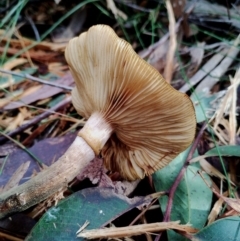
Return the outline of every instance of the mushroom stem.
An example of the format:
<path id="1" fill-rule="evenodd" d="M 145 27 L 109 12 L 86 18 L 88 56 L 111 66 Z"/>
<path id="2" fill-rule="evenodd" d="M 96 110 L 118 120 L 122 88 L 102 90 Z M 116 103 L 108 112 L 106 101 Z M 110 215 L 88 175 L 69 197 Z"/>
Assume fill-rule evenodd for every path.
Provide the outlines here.
<path id="1" fill-rule="evenodd" d="M 112 132 L 112 128 L 104 119 L 100 113 L 94 113 L 89 119 L 72 144 L 63 156 L 58 159 L 53 165 L 39 173 L 38 175 L 21 185 L 13 188 L 5 192 L 0 195 L 0 219 L 15 212 L 20 212 L 44 200 L 57 192 L 60 188 L 67 187 L 68 183 L 74 179 L 94 158 L 97 153 L 96 150 L 100 151 L 101 149 L 109 138 Z"/>
<path id="2" fill-rule="evenodd" d="M 97 112 L 96 112 L 94 113 L 93 113 L 84 126 L 84 128 L 77 134 L 84 139 L 93 150 L 97 156 L 109 138 L 113 130 L 111 126 L 105 119 L 101 113 Z"/>

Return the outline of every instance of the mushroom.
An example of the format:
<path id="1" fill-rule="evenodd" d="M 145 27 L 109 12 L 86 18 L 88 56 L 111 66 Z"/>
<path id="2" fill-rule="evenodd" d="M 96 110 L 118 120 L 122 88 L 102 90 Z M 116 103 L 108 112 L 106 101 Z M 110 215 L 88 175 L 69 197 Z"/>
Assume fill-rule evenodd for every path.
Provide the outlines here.
<path id="1" fill-rule="evenodd" d="M 0 195 L 0 218 L 14 212 L 24 210 L 47 198 L 60 188 L 66 186 L 97 155 L 102 155 L 106 167 L 110 170 L 119 172 L 122 177 L 128 180 L 133 180 L 144 177 L 165 166 L 175 157 L 192 143 L 195 134 L 196 122 L 193 104 L 188 96 L 177 91 L 166 82 L 156 69 L 151 66 L 136 54 L 129 43 L 119 38 L 111 28 L 105 25 L 97 25 L 92 27 L 86 32 L 70 41 L 64 53 L 77 86 L 72 90 L 72 101 L 78 113 L 88 119 L 85 125 L 79 132 L 77 137 L 64 155 L 50 167 L 27 182 Z"/>
<path id="2" fill-rule="evenodd" d="M 79 134 L 92 148 L 97 156 L 101 151 L 106 167 L 110 170 L 119 172 L 123 178 L 130 180 L 144 177 L 165 166 L 175 157 L 189 146 L 194 138 L 196 125 L 195 114 L 192 103 L 188 96 L 179 92 L 169 85 L 157 71 L 135 53 L 130 44 L 118 37 L 110 27 L 103 25 L 98 25 L 91 28 L 85 33 L 76 38 L 72 39 L 66 49 L 65 56 L 75 80 L 76 86 L 72 92 L 73 104 L 79 114 L 94 122 L 99 120 L 109 126 L 109 138 L 105 138 L 93 131 L 89 125 L 81 130 Z"/>

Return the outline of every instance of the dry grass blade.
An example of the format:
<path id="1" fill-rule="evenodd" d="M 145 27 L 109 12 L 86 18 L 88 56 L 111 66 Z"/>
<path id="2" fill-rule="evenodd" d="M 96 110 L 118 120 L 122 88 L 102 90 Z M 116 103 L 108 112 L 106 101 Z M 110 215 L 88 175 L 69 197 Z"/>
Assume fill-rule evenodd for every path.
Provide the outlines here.
<path id="1" fill-rule="evenodd" d="M 217 177 L 222 180 L 226 180 L 226 177 L 219 171 L 208 162 L 202 157 L 204 156 L 198 156 L 203 158 L 204 159 L 199 160 L 199 162 L 204 171 L 210 175 L 210 176 L 214 176 Z"/>
<path id="2" fill-rule="evenodd" d="M 151 234 L 147 232 L 148 233 L 145 233 L 146 240 L 149 241 L 153 241 Z M 144 214 L 141 218 L 141 220 L 143 224 L 147 224 L 147 220 Z"/>
<path id="3" fill-rule="evenodd" d="M 238 199 L 232 198 L 228 198 L 220 194 L 213 188 L 211 188 L 214 194 L 219 198 L 220 198 L 234 210 L 239 213 L 240 213 L 240 200 Z"/>
<path id="4" fill-rule="evenodd" d="M 119 16 L 120 17 L 125 20 L 127 20 L 127 18 L 128 18 L 126 14 L 117 8 L 114 2 L 114 0 L 106 0 L 107 6 L 107 8 L 111 10 L 117 20 Z"/>
<path id="5" fill-rule="evenodd" d="M 19 32 L 20 31 L 16 30 L 15 35 L 19 40 L 19 42 L 21 45 L 21 46 L 23 49 L 27 47 L 26 46 L 23 38 Z M 31 67 L 34 67 L 34 65 L 32 61 L 30 56 L 29 51 L 26 51 L 26 57 Z"/>
<path id="6" fill-rule="evenodd" d="M 168 83 L 171 83 L 174 67 L 174 56 L 176 49 L 177 45 L 175 29 L 175 26 L 176 24 L 173 9 L 170 0 L 167 0 L 166 3 L 166 7 L 168 12 L 169 24 L 169 31 L 170 37 L 169 48 L 167 54 L 167 58 L 165 70 L 163 75 Z"/>
<path id="7" fill-rule="evenodd" d="M 188 233 L 196 233 L 198 230 L 194 228 L 189 225 L 180 225 L 178 220 L 175 222 L 161 222 L 148 224 L 144 224 L 132 226 L 116 228 L 114 227 L 110 228 L 98 229 L 89 230 L 85 230 L 78 234 L 78 237 L 81 237 L 89 239 L 104 238 L 116 238 L 129 237 L 144 234 L 151 232 L 158 232 L 166 230 L 172 229 Z"/>
<path id="8" fill-rule="evenodd" d="M 193 76 L 193 74 L 195 74 L 202 62 L 204 57 L 205 50 L 204 45 L 205 47 L 205 42 L 200 42 L 195 46 L 190 48 L 190 52 L 191 60 L 190 66 L 187 72 L 188 72 L 188 76 Z"/>
<path id="9" fill-rule="evenodd" d="M 231 64 L 232 64 L 236 57 L 239 52 L 239 48 L 236 48 L 238 47 L 240 38 L 238 36 L 237 38 L 234 42 L 234 43 L 229 50 L 226 56 L 216 68 L 199 84 L 196 88 L 196 92 L 200 92 L 203 91 L 207 93 L 209 92 L 214 85 L 218 82 L 220 78 L 228 69 Z"/>
<path id="10" fill-rule="evenodd" d="M 213 128 L 217 135 L 217 127 L 219 124 L 223 124 L 229 131 L 229 138 L 228 143 L 233 145 L 235 144 L 235 140 L 237 128 L 236 117 L 236 106 L 237 92 L 237 88 L 240 83 L 240 69 L 238 69 L 233 79 L 230 76 L 231 85 L 228 89 L 222 101 L 222 103 L 220 107 L 216 112 L 215 116 L 215 120 Z M 226 114 L 229 114 L 229 122 L 227 126 L 222 123 Z"/>
<path id="11" fill-rule="evenodd" d="M 215 203 L 208 217 L 208 225 L 209 225 L 215 221 L 220 212 L 221 211 L 224 200 L 220 198 L 215 202 Z M 223 194 L 224 196 L 228 194 L 228 192 L 226 192 Z"/>
<path id="12" fill-rule="evenodd" d="M 233 79 L 230 76 L 231 85 L 232 101 L 229 116 L 229 143 L 230 145 L 234 145 L 236 144 L 237 126 L 236 114 L 237 112 L 236 108 L 237 98 L 237 89 L 240 83 L 240 69 L 238 69 Z"/>
<path id="13" fill-rule="evenodd" d="M 208 162 L 204 159 L 213 155 L 201 155 L 203 156 L 198 156 L 190 160 L 190 163 L 194 163 L 199 161 L 200 164 L 202 168 L 205 172 L 211 176 L 214 176 L 220 179 L 221 180 L 227 180 L 226 176 L 224 175 L 214 167 Z M 234 187 L 235 185 L 235 183 L 231 181 L 230 182 Z M 213 156 L 215 156 L 214 154 Z"/>
<path id="14" fill-rule="evenodd" d="M 159 60 L 158 53 L 158 48 L 162 48 L 162 45 L 167 43 L 170 35 L 168 31 L 160 40 L 152 45 L 151 45 L 146 49 L 140 52 L 139 55 L 143 59 L 148 57 L 149 55 L 148 61 L 151 65 Z M 179 31 L 180 25 L 182 21 L 182 19 L 179 19 L 177 23 L 176 22 L 174 31 L 177 32 Z"/>
<path id="15" fill-rule="evenodd" d="M 220 104 L 220 108 L 216 111 L 214 120 L 215 120 L 213 127 L 213 129 L 216 135 L 223 144 L 228 145 L 235 145 L 236 143 L 236 139 L 238 135 L 237 130 L 236 110 L 237 96 L 237 89 L 240 83 L 240 69 L 238 69 L 234 77 L 235 78 L 230 78 L 231 85 L 229 86 L 227 91 L 225 95 L 222 100 L 222 103 Z M 231 180 L 235 182 L 237 181 L 237 173 L 236 169 L 237 161 L 231 161 L 230 166 Z M 229 119 L 224 118 L 227 115 L 229 115 Z"/>
<path id="16" fill-rule="evenodd" d="M 205 180 L 201 173 L 200 174 L 206 184 L 218 198 L 222 199 L 227 205 L 237 212 L 240 213 L 240 199 L 236 198 L 230 198 L 223 196 L 226 194 L 220 194 L 223 192 L 219 190 L 219 189 L 214 182 L 212 182 L 212 186 Z"/>
<path id="17" fill-rule="evenodd" d="M 180 88 L 179 91 L 184 93 L 191 89 L 194 85 L 198 83 L 211 71 L 215 68 L 224 57 L 227 52 L 229 49 L 229 47 L 226 47 L 223 49 L 208 60 L 199 71 L 190 78 L 188 83 L 187 83 Z"/>
<path id="18" fill-rule="evenodd" d="M 208 225 L 209 225 L 215 221 L 220 212 L 222 208 L 222 206 L 224 201 L 222 199 L 218 199 L 215 203 L 208 217 Z"/>
<path id="19" fill-rule="evenodd" d="M 17 241 L 23 241 L 24 239 L 19 238 L 12 236 L 14 235 L 3 233 L 4 232 L 0 232 L 0 239 L 4 240 Z"/>

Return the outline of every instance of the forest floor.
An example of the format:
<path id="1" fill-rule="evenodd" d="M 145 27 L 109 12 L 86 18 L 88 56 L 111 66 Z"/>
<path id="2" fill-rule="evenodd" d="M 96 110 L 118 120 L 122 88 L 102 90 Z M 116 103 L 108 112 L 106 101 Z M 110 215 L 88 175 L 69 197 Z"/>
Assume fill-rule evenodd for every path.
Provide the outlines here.
<path id="1" fill-rule="evenodd" d="M 228 0 L 224 1 L 164 0 L 160 1 L 110 0 L 86 0 L 82 1 L 64 0 L 39 1 L 35 0 L 11 0 L 0 2 L 0 180 L 0 240 L 81 240 L 83 237 L 156 241 L 161 240 L 175 241 L 190 240 L 240 240 L 240 203 L 239 199 L 240 171 L 239 161 L 240 155 L 240 74 L 239 61 L 240 3 Z M 162 75 L 167 83 L 191 98 L 195 110 L 196 120 L 196 134 L 192 144 L 188 149 L 178 155 L 169 165 L 140 181 L 127 182 L 118 174 L 104 168 L 102 156 L 97 156 L 84 171 L 69 179 L 69 185 L 54 190 L 50 187 L 55 180 L 44 174 L 41 180 L 51 193 L 43 200 L 34 195 L 35 190 L 30 190 L 29 199 L 21 199 L 22 193 L 28 193 L 21 184 L 29 182 L 41 172 L 45 171 L 65 153 L 76 137 L 78 132 L 86 122 L 86 118 L 78 115 L 72 104 L 71 91 L 75 84 L 64 55 L 69 40 L 98 24 L 109 25 L 118 36 L 130 43 L 135 52 Z M 40 198 L 42 190 L 36 185 L 36 189 Z M 77 234 L 78 229 L 87 222 L 86 226 Z M 58 172 L 59 180 L 64 178 Z M 112 228 L 98 229 L 106 226 Z"/>

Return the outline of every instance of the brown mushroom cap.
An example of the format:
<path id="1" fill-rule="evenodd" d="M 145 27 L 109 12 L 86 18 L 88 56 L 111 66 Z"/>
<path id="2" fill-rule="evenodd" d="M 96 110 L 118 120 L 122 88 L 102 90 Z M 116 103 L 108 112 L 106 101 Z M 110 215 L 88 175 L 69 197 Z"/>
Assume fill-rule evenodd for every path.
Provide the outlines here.
<path id="1" fill-rule="evenodd" d="M 129 180 L 133 180 L 138 178 L 142 178 L 165 166 L 192 143 L 195 134 L 196 122 L 194 109 L 190 98 L 186 95 L 177 91 L 166 82 L 156 69 L 151 66 L 136 54 L 129 43 L 118 37 L 110 27 L 103 25 L 97 25 L 92 27 L 86 32 L 75 38 L 70 41 L 66 49 L 65 56 L 70 67 L 71 72 L 76 82 L 76 86 L 72 92 L 73 104 L 80 115 L 84 117 L 89 118 L 91 114 L 96 112 L 100 113 L 103 117 L 113 128 L 113 133 L 103 148 L 101 153 L 104 158 L 104 163 L 108 169 L 119 172 L 121 176 Z"/>

